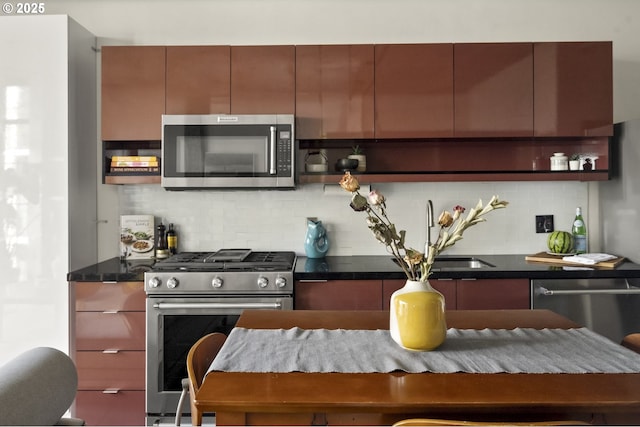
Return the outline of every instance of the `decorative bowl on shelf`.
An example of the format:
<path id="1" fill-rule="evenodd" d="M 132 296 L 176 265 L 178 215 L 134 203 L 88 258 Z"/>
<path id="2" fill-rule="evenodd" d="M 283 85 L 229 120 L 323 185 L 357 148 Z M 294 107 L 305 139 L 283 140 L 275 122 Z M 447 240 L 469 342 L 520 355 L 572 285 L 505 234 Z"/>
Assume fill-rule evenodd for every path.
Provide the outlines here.
<path id="1" fill-rule="evenodd" d="M 341 158 L 336 162 L 335 167 L 336 171 L 343 171 L 341 172 L 349 171 L 353 171 L 357 169 L 359 163 L 357 159 Z"/>

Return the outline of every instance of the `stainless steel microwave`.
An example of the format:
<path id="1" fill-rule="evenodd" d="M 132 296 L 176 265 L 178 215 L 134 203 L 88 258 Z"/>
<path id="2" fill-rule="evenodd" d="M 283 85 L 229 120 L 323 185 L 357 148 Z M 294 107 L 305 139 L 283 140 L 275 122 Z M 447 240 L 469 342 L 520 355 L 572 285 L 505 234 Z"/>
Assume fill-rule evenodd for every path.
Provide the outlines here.
<path id="1" fill-rule="evenodd" d="M 162 140 L 161 185 L 168 190 L 209 189 L 294 189 L 296 184 L 294 115 L 162 115 Z"/>

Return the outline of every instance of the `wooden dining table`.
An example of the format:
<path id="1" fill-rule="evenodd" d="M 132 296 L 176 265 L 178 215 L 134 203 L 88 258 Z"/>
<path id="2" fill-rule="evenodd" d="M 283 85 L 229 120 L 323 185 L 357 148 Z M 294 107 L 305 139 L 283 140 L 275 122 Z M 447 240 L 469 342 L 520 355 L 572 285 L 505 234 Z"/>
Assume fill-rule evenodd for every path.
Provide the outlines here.
<path id="1" fill-rule="evenodd" d="M 401 371 L 386 373 L 260 373 L 212 371 L 206 376 L 195 403 L 206 412 L 215 412 L 217 425 L 390 425 L 401 419 L 421 417 L 493 421 L 532 421 L 567 419 L 597 423 L 640 424 L 640 373 L 539 374 L 517 373 L 408 373 Z M 246 310 L 239 318 L 236 327 L 256 329 L 286 329 L 297 327 L 304 329 L 352 329 L 365 330 L 388 329 L 388 311 L 280 311 Z M 568 319 L 548 310 L 474 310 L 470 311 L 447 311 L 446 318 L 448 327 L 461 329 L 570 328 L 581 327 Z"/>

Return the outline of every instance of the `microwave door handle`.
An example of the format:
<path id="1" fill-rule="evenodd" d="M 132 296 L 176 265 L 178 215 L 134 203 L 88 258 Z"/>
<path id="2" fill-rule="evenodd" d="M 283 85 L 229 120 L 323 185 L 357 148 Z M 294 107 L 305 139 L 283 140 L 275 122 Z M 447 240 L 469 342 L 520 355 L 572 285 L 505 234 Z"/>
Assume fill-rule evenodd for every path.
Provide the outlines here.
<path id="1" fill-rule="evenodd" d="M 272 175 L 276 175 L 277 171 L 276 167 L 277 163 L 276 154 L 276 126 L 270 126 L 270 135 L 269 146 L 270 154 L 269 159 L 270 157 L 269 164 L 269 173 Z"/>

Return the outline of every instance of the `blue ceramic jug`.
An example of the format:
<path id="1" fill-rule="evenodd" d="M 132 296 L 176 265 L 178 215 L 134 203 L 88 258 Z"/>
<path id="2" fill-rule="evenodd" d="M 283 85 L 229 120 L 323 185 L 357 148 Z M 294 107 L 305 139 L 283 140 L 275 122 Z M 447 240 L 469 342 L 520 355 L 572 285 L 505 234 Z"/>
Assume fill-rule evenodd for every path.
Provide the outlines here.
<path id="1" fill-rule="evenodd" d="M 307 230 L 305 242 L 305 253 L 308 258 L 324 258 L 329 248 L 329 241 L 327 237 L 326 230 L 321 221 L 316 221 L 309 219 L 307 221 Z"/>

